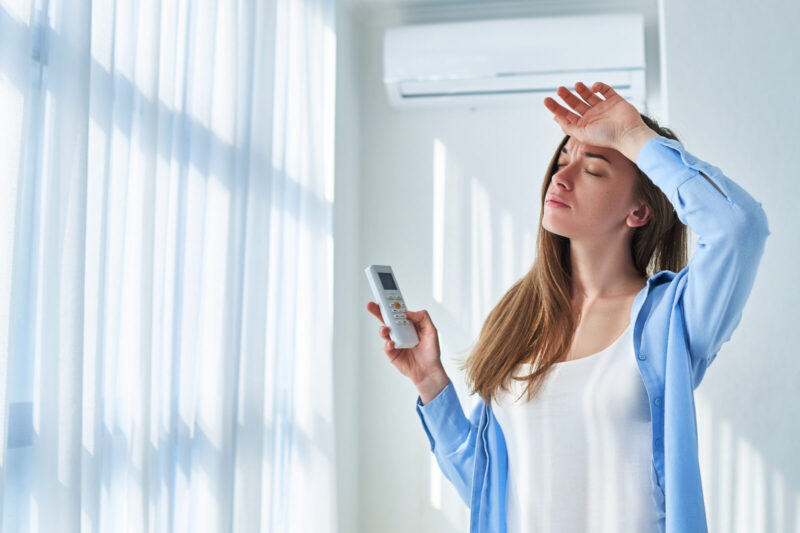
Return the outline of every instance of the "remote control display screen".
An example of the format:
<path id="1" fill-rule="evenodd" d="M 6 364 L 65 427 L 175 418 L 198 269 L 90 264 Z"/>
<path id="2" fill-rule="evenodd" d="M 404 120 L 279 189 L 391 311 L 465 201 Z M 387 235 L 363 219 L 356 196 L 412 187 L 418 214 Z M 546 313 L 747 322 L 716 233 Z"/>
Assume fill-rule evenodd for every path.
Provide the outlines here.
<path id="1" fill-rule="evenodd" d="M 378 273 L 380 279 L 384 289 L 387 290 L 397 290 L 397 287 L 391 274 L 389 273 Z"/>

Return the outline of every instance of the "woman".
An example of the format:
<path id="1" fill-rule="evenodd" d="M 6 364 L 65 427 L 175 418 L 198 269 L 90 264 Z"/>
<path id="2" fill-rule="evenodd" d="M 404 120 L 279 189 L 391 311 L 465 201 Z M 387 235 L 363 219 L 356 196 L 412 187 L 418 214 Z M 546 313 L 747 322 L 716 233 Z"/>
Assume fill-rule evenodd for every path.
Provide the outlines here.
<path id="1" fill-rule="evenodd" d="M 557 92 L 575 113 L 547 97 L 544 102 L 566 135 L 551 162 L 543 185 L 537 258 L 529 272 L 513 285 L 487 317 L 477 343 L 462 368 L 479 399 L 468 420 L 441 362 L 437 331 L 426 310 L 406 312 L 421 337 L 418 347 L 395 350 L 384 325 L 378 329 L 387 355 L 398 370 L 412 380 L 419 392 L 416 409 L 439 465 L 471 510 L 470 532 L 708 531 L 697 454 L 697 434 L 693 394 L 707 368 L 739 323 L 770 231 L 762 205 L 715 167 L 687 153 L 674 134 L 641 113 L 606 84 L 596 82 L 591 90 L 580 82 L 574 86 L 581 99 L 562 86 Z M 686 266 L 687 224 L 699 235 L 698 250 Z M 378 305 L 369 301 L 368 310 L 382 320 Z M 510 394 L 527 390 L 527 398 Z"/>

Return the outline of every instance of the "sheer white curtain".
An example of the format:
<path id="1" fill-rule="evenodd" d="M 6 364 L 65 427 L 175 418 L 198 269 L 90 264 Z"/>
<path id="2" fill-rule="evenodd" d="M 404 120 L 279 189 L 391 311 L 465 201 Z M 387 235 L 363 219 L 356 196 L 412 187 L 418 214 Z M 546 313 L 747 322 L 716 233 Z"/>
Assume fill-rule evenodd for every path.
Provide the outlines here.
<path id="1" fill-rule="evenodd" d="M 0 0 L 0 496 L 3 531 L 58 532 L 334 531 L 336 523 L 331 344 L 332 302 L 332 234 L 335 35 L 334 0 L 107 0 Z"/>

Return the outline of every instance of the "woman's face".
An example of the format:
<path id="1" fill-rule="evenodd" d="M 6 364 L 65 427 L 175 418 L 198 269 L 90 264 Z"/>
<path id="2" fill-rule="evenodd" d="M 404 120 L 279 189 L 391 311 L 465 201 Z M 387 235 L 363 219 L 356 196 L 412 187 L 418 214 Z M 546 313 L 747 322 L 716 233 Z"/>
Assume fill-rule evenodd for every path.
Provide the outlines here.
<path id="1" fill-rule="evenodd" d="M 558 155 L 557 167 L 550 181 L 545 201 L 542 226 L 549 231 L 564 237 L 581 239 L 611 236 L 616 233 L 630 231 L 626 228 L 643 225 L 646 221 L 646 208 L 637 209 L 640 205 L 634 201 L 633 191 L 637 174 L 634 164 L 617 150 L 583 144 L 570 137 Z M 549 202 L 550 195 L 558 196 L 568 207 L 556 206 Z"/>

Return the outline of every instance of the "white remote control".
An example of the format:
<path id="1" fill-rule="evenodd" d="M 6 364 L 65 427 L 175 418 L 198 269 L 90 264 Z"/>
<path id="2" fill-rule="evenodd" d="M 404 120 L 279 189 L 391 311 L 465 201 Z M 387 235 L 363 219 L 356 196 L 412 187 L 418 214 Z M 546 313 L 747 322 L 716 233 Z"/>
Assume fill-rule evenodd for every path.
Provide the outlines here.
<path id="1" fill-rule="evenodd" d="M 406 307 L 393 273 L 391 267 L 386 265 L 371 265 L 364 269 L 368 279 L 375 299 L 379 305 L 385 325 L 390 328 L 390 338 L 394 343 L 394 347 L 398 349 L 412 348 L 420 342 L 414 325 L 405 315 Z"/>

